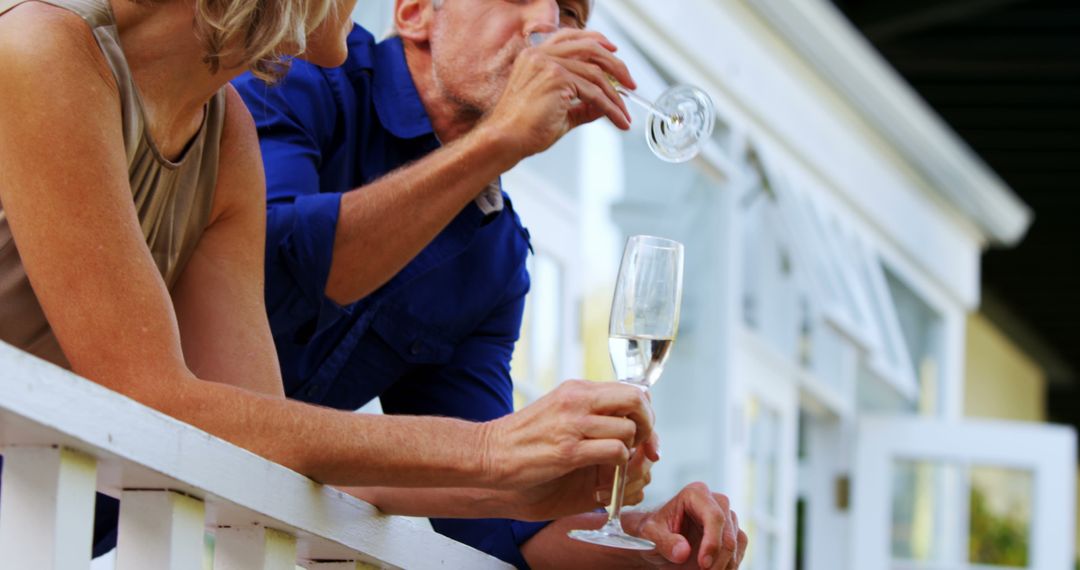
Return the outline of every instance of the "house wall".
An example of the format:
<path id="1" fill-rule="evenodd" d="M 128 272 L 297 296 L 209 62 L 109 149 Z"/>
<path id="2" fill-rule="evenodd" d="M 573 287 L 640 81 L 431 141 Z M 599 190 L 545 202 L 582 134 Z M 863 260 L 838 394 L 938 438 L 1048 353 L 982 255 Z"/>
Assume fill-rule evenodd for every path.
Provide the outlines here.
<path id="1" fill-rule="evenodd" d="M 1022 351 L 1000 330 L 983 315 L 976 313 L 969 317 L 967 329 L 965 386 L 964 393 L 964 415 L 968 417 L 1042 422 L 1046 420 L 1046 376 L 1037 364 Z"/>

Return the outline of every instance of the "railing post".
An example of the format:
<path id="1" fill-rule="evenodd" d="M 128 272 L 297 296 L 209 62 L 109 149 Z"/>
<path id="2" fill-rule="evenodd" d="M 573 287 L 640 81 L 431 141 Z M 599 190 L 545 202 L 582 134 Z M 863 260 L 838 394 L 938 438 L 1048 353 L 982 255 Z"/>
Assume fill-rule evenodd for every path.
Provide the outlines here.
<path id="1" fill-rule="evenodd" d="M 214 552 L 214 570 L 295 570 L 297 557 L 296 540 L 293 536 L 281 531 L 260 526 L 252 525 L 240 527 L 221 527 L 217 528 Z"/>
<path id="2" fill-rule="evenodd" d="M 30 447 L 13 446 L 3 449 L 4 460 L 0 498 L 0 563 L 6 568 L 29 568 L 46 570 L 86 569 L 91 557 L 96 481 L 96 462 L 94 458 L 73 450 L 57 447 Z"/>
<path id="3" fill-rule="evenodd" d="M 202 568 L 205 517 L 203 501 L 174 491 L 162 490 L 127 490 L 122 493 L 117 551 L 117 570 L 142 570 L 150 568 L 164 570 L 196 570 Z"/>

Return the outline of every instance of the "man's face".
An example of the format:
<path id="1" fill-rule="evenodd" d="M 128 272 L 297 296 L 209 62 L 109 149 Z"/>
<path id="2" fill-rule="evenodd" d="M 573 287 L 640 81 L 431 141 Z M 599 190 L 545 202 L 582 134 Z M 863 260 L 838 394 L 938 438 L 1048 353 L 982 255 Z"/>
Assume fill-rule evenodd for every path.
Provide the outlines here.
<path id="1" fill-rule="evenodd" d="M 479 114 L 485 113 L 495 105 L 506 84 L 515 58 L 528 45 L 527 38 L 530 32 L 553 32 L 561 28 L 584 28 L 589 15 L 589 0 L 443 0 L 441 7 L 436 10 L 432 25 L 430 45 L 435 82 L 444 97 L 456 103 L 464 110 Z"/>

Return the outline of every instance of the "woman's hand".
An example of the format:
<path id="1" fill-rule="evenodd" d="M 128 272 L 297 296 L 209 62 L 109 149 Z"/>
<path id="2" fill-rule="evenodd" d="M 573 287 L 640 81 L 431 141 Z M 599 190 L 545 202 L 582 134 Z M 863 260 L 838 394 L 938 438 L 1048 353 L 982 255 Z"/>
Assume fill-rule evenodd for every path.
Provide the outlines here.
<path id="1" fill-rule="evenodd" d="M 637 388 L 623 384 L 579 381 L 567 381 L 550 393 L 518 412 L 487 423 L 487 444 L 484 454 L 487 479 L 492 487 L 508 489 L 528 489 L 563 477 L 587 467 L 622 465 L 630 458 L 631 449 L 649 440 L 653 427 L 653 413 L 646 394 Z M 572 483 L 581 485 L 589 476 L 581 474 Z M 594 473 L 592 487 L 600 481 Z M 658 459 L 653 448 L 650 459 Z"/>
<path id="2" fill-rule="evenodd" d="M 505 504 L 504 509 L 496 516 L 532 521 L 545 521 L 594 510 L 609 505 L 613 487 L 615 466 L 592 466 L 579 469 L 549 482 L 519 491 L 507 491 L 501 501 Z M 651 468 L 657 455 L 658 440 L 655 431 L 648 441 L 634 453 L 629 462 L 623 504 L 627 506 L 639 504 L 643 499 L 645 487 L 651 482 Z"/>

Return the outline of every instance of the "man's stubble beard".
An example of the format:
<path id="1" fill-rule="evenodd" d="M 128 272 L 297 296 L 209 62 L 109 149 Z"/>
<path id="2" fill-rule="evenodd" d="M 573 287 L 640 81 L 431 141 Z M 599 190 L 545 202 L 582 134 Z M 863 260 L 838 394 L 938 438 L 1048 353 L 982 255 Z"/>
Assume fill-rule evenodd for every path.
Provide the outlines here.
<path id="1" fill-rule="evenodd" d="M 492 110 L 500 98 L 507 84 L 513 63 L 522 46 L 511 43 L 500 49 L 492 60 L 494 64 L 473 75 L 476 81 L 447 81 L 443 78 L 461 78 L 461 69 L 467 69 L 472 60 L 468 54 L 455 54 L 446 58 L 440 53 L 432 52 L 432 71 L 433 83 L 441 98 L 453 105 L 456 120 L 476 123 Z M 434 38 L 433 44 L 440 43 Z"/>

